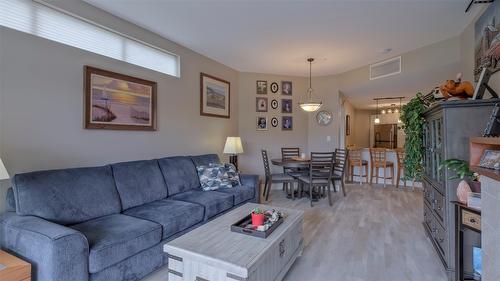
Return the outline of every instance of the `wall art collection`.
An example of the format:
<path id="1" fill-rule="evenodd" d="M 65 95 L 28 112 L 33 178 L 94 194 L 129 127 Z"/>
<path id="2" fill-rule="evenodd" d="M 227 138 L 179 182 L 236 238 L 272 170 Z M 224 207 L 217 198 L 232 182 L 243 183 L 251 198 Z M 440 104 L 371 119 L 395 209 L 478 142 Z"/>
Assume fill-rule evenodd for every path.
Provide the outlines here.
<path id="1" fill-rule="evenodd" d="M 281 94 L 288 97 L 280 99 L 272 97 L 268 98 L 260 96 L 256 97 L 256 112 L 260 113 L 278 111 L 280 107 L 280 101 L 281 103 L 281 114 L 293 114 L 293 102 L 291 97 L 293 92 L 293 86 L 292 81 L 281 81 Z M 260 115 L 256 119 L 256 127 L 257 131 L 265 131 L 269 130 L 268 117 Z M 284 131 L 288 131 L 293 130 L 293 116 L 283 115 L 281 118 L 281 129 Z M 256 95 L 268 95 L 268 81 L 262 80 L 256 80 Z M 271 95 L 280 93 L 280 84 L 277 82 L 272 82 L 269 85 Z M 276 117 L 271 117 L 271 126 L 275 128 L 279 126 L 280 118 Z M 269 100 L 270 99 L 270 110 L 269 107 Z"/>

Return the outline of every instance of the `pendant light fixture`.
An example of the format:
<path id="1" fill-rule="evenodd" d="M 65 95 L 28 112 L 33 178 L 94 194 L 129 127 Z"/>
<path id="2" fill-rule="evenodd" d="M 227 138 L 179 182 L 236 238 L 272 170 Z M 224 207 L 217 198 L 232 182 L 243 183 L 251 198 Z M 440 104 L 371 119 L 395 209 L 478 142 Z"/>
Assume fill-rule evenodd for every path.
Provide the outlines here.
<path id="1" fill-rule="evenodd" d="M 322 101 L 316 101 L 313 99 L 312 78 L 312 63 L 314 60 L 314 58 L 308 58 L 307 61 L 309 62 L 310 66 L 309 89 L 307 90 L 307 94 L 306 101 L 304 102 L 299 102 L 299 107 L 300 105 L 301 109 L 307 112 L 314 112 L 318 110 L 322 105 Z"/>
<path id="2" fill-rule="evenodd" d="M 374 123 L 377 124 L 381 123 L 380 122 L 379 114 L 378 105 L 378 99 L 376 99 L 377 107 L 376 105 L 377 109 L 376 108 L 377 115 L 375 119 L 374 118 Z"/>
<path id="3" fill-rule="evenodd" d="M 402 98 L 399 98 L 399 110 L 396 112 L 399 113 L 398 119 L 398 123 L 402 123 L 401 116 L 401 109 L 402 111 L 401 102 Z"/>

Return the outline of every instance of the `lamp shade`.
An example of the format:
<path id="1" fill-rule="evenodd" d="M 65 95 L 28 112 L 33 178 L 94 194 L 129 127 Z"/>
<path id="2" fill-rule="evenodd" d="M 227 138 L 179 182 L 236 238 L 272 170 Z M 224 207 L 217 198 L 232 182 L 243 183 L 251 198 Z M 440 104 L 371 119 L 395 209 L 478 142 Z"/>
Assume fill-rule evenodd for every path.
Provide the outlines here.
<path id="1" fill-rule="evenodd" d="M 10 178 L 8 173 L 1 159 L 0 160 L 0 180 L 10 179 L 8 178 Z"/>
<path id="2" fill-rule="evenodd" d="M 244 152 L 243 149 L 241 139 L 240 137 L 227 137 L 223 153 L 226 154 L 239 154 Z"/>

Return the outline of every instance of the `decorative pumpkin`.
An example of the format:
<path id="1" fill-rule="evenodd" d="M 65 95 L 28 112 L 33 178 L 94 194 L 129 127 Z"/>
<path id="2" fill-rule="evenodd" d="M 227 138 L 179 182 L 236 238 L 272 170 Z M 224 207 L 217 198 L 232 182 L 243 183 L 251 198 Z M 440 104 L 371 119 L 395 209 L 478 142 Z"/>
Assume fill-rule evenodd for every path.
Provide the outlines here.
<path id="1" fill-rule="evenodd" d="M 462 180 L 459 184 L 457 188 L 457 196 L 459 201 L 464 204 L 467 204 L 469 192 L 470 194 L 472 191 L 468 183 L 464 180 Z"/>

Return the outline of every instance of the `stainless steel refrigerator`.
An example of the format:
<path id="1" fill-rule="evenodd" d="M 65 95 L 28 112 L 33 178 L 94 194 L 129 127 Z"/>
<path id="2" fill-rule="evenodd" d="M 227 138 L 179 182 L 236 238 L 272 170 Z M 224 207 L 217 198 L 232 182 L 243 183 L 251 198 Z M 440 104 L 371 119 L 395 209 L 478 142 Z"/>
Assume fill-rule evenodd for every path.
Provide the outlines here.
<path id="1" fill-rule="evenodd" d="M 381 124 L 377 125 L 374 125 L 374 134 L 375 142 L 374 147 L 379 148 L 384 148 L 393 149 L 397 148 L 397 124 Z"/>

